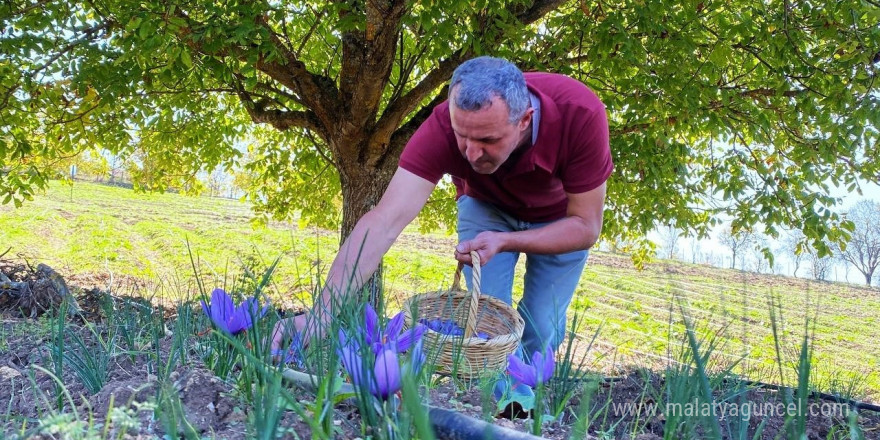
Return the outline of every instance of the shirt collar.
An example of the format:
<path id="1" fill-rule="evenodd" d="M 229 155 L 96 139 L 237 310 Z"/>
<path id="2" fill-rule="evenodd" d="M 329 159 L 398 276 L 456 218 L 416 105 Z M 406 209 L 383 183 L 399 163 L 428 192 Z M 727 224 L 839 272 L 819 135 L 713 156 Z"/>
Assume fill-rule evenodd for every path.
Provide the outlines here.
<path id="1" fill-rule="evenodd" d="M 507 177 L 513 176 L 532 171 L 539 167 L 549 173 L 554 173 L 560 146 L 553 143 L 560 137 L 549 133 L 552 127 L 558 126 L 560 116 L 558 108 L 552 100 L 538 90 L 529 85 L 530 95 L 537 99 L 538 105 L 535 109 L 537 117 L 533 116 L 533 123 L 538 127 L 533 127 L 532 146 L 522 154 Z"/>

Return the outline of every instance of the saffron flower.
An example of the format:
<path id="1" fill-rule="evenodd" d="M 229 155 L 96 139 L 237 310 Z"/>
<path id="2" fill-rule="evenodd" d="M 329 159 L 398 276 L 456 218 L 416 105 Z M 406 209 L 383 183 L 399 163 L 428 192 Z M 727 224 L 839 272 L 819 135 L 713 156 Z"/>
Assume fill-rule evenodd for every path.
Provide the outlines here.
<path id="1" fill-rule="evenodd" d="M 269 308 L 268 304 L 261 309 L 255 297 L 250 297 L 244 300 L 240 305 L 236 306 L 230 296 L 223 289 L 217 288 L 212 292 L 210 305 L 206 304 L 204 300 L 200 302 L 205 313 L 219 330 L 231 335 L 235 335 L 252 327 L 255 319 L 259 319 L 266 314 Z"/>
<path id="2" fill-rule="evenodd" d="M 464 336 L 464 331 L 453 319 L 442 319 L 438 318 L 432 319 L 427 319 L 423 318 L 418 321 L 429 329 L 438 333 L 451 336 Z M 484 332 L 475 332 L 474 336 L 487 340 L 490 339 L 489 335 Z"/>
<path id="3" fill-rule="evenodd" d="M 402 332 L 404 316 L 402 312 L 394 316 L 384 328 L 380 328 L 378 315 L 369 303 L 365 309 L 364 327 L 355 331 L 364 335 L 365 354 L 357 340 L 348 338 L 343 330 L 339 330 L 340 347 L 338 353 L 344 368 L 355 386 L 366 388 L 370 394 L 385 401 L 402 388 L 402 374 L 418 375 L 426 360 L 421 339 L 428 328 L 420 323 L 413 328 Z M 401 367 L 400 354 L 411 349 L 410 362 Z"/>
<path id="4" fill-rule="evenodd" d="M 272 356 L 278 358 L 281 365 L 289 364 L 293 363 L 297 368 L 301 368 L 303 365 L 303 347 L 302 340 L 300 333 L 296 332 L 293 336 L 290 344 L 287 349 L 276 349 L 271 352 Z"/>
<path id="5" fill-rule="evenodd" d="M 508 360 L 508 374 L 516 380 L 532 388 L 546 383 L 552 378 L 555 367 L 555 360 L 553 351 L 548 347 L 543 355 L 539 352 L 534 352 L 531 361 L 531 365 L 527 365 L 515 355 L 509 355 Z"/>
<path id="6" fill-rule="evenodd" d="M 390 346 L 384 346 L 378 354 L 373 353 L 371 349 L 368 353 L 375 356 L 372 369 L 366 369 L 358 344 L 353 340 L 348 340 L 340 329 L 340 338 L 344 345 L 338 350 L 344 368 L 348 374 L 354 386 L 359 387 L 366 387 L 370 394 L 382 400 L 386 400 L 391 396 L 397 393 L 402 387 L 402 374 L 418 375 L 425 361 L 426 357 L 423 351 L 421 339 L 416 342 L 411 354 L 411 361 L 401 367 L 399 353 Z"/>
<path id="7" fill-rule="evenodd" d="M 384 329 L 380 328 L 378 315 L 373 307 L 368 303 L 365 308 L 365 326 L 364 331 L 365 337 L 365 341 L 372 349 L 376 356 L 386 348 L 391 348 L 398 353 L 404 352 L 410 349 L 422 336 L 427 331 L 427 327 L 420 323 L 413 328 L 406 330 L 401 333 L 404 322 L 404 315 L 402 311 L 390 319 Z"/>

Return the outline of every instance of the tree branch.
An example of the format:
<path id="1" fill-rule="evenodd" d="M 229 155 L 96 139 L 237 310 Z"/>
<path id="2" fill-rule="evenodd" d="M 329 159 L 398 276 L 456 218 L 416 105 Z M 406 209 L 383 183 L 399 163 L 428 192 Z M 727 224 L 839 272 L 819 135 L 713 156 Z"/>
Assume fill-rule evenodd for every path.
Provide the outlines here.
<path id="1" fill-rule="evenodd" d="M 267 22 L 267 17 L 259 15 L 254 18 L 254 22 L 268 31 L 270 41 L 282 56 L 283 60 L 267 61 L 262 52 L 254 67 L 294 92 L 311 111 L 311 117 L 304 117 L 305 112 L 287 112 L 271 110 L 248 109 L 255 121 L 269 123 L 276 127 L 308 126 L 316 123 L 322 127 L 313 126 L 320 133 L 325 133 L 339 106 L 338 93 L 334 82 L 330 79 L 310 72 L 306 67 L 283 42 Z M 245 48 L 229 46 L 219 50 L 211 51 L 204 50 L 203 41 L 192 38 L 192 30 L 197 22 L 189 17 L 184 11 L 177 9 L 175 15 L 187 21 L 188 26 L 180 29 L 177 34 L 193 51 L 211 56 L 231 56 L 238 60 L 247 62 L 249 53 Z M 247 49 L 257 49 L 254 45 Z"/>
<path id="2" fill-rule="evenodd" d="M 405 0 L 365 0 L 366 16 L 366 31 L 349 31 L 342 36 L 343 59 L 339 83 L 340 93 L 343 100 L 353 104 L 346 107 L 348 119 L 354 127 L 372 125 L 375 120 L 386 86 L 390 78 L 395 59 L 401 20 L 407 10 Z"/>
<path id="3" fill-rule="evenodd" d="M 377 135 L 392 136 L 392 132 L 397 135 L 394 131 L 405 117 L 414 111 L 419 104 L 432 92 L 449 80 L 454 70 L 463 62 L 473 54 L 469 51 L 465 52 L 461 49 L 439 63 L 438 67 L 429 72 L 419 83 L 409 91 L 390 103 L 377 123 L 375 131 Z M 434 100 L 439 104 L 442 100 L 437 101 L 437 96 Z"/>
<path id="4" fill-rule="evenodd" d="M 448 92 L 448 85 L 442 88 L 432 100 L 432 101 L 423 107 L 408 121 L 397 129 L 391 136 L 387 151 L 383 156 L 380 163 L 385 161 L 389 157 L 399 157 L 409 139 L 418 128 L 430 115 L 435 107 L 446 99 Z"/>
<path id="5" fill-rule="evenodd" d="M 331 122 L 340 104 L 338 97 L 338 90 L 334 82 L 330 79 L 313 73 L 308 70 L 303 62 L 298 59 L 294 53 L 290 51 L 268 24 L 264 16 L 258 16 L 255 22 L 268 30 L 270 35 L 270 40 L 284 57 L 287 64 L 282 64 L 276 61 L 269 62 L 261 55 L 255 67 L 295 92 L 312 112 L 318 121 L 325 127 L 316 131 L 323 133 L 332 126 Z"/>
<path id="6" fill-rule="evenodd" d="M 38 66 L 30 73 L 30 77 L 34 78 L 39 72 L 48 67 L 62 56 L 82 43 L 98 38 L 98 32 L 105 29 L 110 25 L 111 21 L 105 21 L 91 27 L 82 30 L 83 37 L 73 41 L 66 45 L 60 50 L 48 58 L 45 62 Z"/>
<path id="7" fill-rule="evenodd" d="M 243 90 L 239 90 L 238 95 L 250 117 L 254 123 L 263 123 L 268 124 L 280 131 L 285 131 L 292 128 L 303 128 L 317 132 L 323 137 L 327 134 L 321 131 L 323 128 L 315 115 L 310 111 L 286 111 L 274 109 L 266 109 L 264 103 L 254 101 L 249 93 Z"/>
<path id="8" fill-rule="evenodd" d="M 655 121 L 656 122 L 641 123 L 622 127 L 611 131 L 610 135 L 613 137 L 616 136 L 620 136 L 632 133 L 641 132 L 645 131 L 657 125 L 659 123 Z M 666 126 L 670 126 L 675 125 L 678 121 L 677 117 L 671 116 L 664 121 Z"/>
<path id="9" fill-rule="evenodd" d="M 513 13 L 520 22 L 525 25 L 533 23 L 551 11 L 561 6 L 566 0 L 537 0 L 528 8 L 522 11 L 517 12 L 517 9 L 522 5 L 509 7 L 508 10 Z"/>

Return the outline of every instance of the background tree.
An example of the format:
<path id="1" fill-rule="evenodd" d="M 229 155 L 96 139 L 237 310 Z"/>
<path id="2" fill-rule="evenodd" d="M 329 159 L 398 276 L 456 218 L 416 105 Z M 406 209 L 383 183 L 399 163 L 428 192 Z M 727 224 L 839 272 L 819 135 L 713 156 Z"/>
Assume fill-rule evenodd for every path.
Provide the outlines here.
<path id="1" fill-rule="evenodd" d="M 766 237 L 761 234 L 755 233 L 752 236 L 752 241 L 751 246 L 748 247 L 743 255 L 748 257 L 753 271 L 757 273 L 773 273 L 775 265 L 775 260 L 771 261 L 765 257 L 765 250 L 769 248 L 769 242 Z M 745 264 L 741 268 L 746 269 Z"/>
<path id="2" fill-rule="evenodd" d="M 780 248 L 780 252 L 788 257 L 788 258 L 792 264 L 792 276 L 797 277 L 797 273 L 799 269 L 804 256 L 803 243 L 806 239 L 802 231 L 798 230 L 793 230 L 786 233 L 783 237 Z"/>
<path id="3" fill-rule="evenodd" d="M 552 0 L 449 2 L 407 2 L 402 0 L 189 2 L 171 0 L 63 2 L 44 0 L 9 0 L 0 7 L 0 194 L 4 203 L 20 203 L 46 184 L 53 161 L 99 147 L 121 156 L 140 155 L 132 175 L 141 189 L 194 188 L 197 172 L 242 161 L 240 146 L 249 141 L 255 161 L 247 164 L 256 179 L 249 191 L 259 216 L 285 218 L 300 210 L 305 220 L 324 226 L 340 226 L 344 237 L 362 214 L 375 205 L 396 166 L 398 155 L 414 130 L 447 94 L 443 86 L 458 64 L 481 53 L 508 57 L 525 69 L 547 69 L 573 75 L 593 88 L 608 106 L 615 171 L 609 182 L 605 234 L 648 246 L 644 236 L 657 225 L 669 224 L 697 236 L 705 236 L 721 213 L 730 214 L 738 231 L 762 222 L 772 238 L 780 226 L 801 228 L 821 253 L 829 252 L 823 240 L 840 241 L 844 235 L 826 185 L 839 184 L 856 190 L 856 179 L 878 180 L 878 64 L 880 60 L 880 13 L 875 1 L 845 0 L 836 3 L 775 1 L 695 2 L 625 0 L 617 3 Z M 453 219 L 448 184 L 424 210 L 423 221 L 449 225 Z"/>
<path id="4" fill-rule="evenodd" d="M 719 236 L 719 242 L 731 250 L 731 268 L 735 269 L 738 255 L 743 259 L 747 250 L 754 246 L 756 243 L 753 233 L 746 231 L 737 231 L 735 232 L 729 227 L 724 229 Z M 742 263 L 739 268 L 744 269 L 744 265 Z"/>
<path id="5" fill-rule="evenodd" d="M 827 280 L 833 268 L 835 259 L 833 257 L 819 254 L 817 250 L 808 246 L 806 248 L 806 258 L 808 265 L 810 276 L 815 280 L 823 281 Z"/>
<path id="6" fill-rule="evenodd" d="M 842 260 L 853 266 L 864 276 L 866 285 L 871 286 L 875 271 L 880 263 L 880 204 L 871 200 L 863 200 L 854 205 L 846 214 L 846 218 L 853 223 L 854 228 L 845 246 L 838 246 L 838 254 Z"/>
<path id="7" fill-rule="evenodd" d="M 675 259 L 679 250 L 679 244 L 681 236 L 681 231 L 672 226 L 664 226 L 659 230 L 662 247 L 663 257 L 667 259 Z"/>
<path id="8" fill-rule="evenodd" d="M 704 263 L 705 261 L 705 256 L 703 255 L 702 248 L 700 241 L 696 238 L 692 237 L 689 242 L 690 247 L 691 259 L 691 264 Z"/>

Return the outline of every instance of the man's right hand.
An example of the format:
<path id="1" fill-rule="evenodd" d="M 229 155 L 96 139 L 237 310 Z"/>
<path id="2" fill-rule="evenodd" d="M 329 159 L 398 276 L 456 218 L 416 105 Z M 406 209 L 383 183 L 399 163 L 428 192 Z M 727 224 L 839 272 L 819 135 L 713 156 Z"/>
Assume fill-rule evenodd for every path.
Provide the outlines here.
<path id="1" fill-rule="evenodd" d="M 309 311 L 296 316 L 279 320 L 275 325 L 272 335 L 271 351 L 288 349 L 284 341 L 290 341 L 293 335 L 299 333 L 303 346 L 308 345 L 312 338 L 321 336 L 329 324 L 326 319 L 322 319 L 316 314 Z"/>

